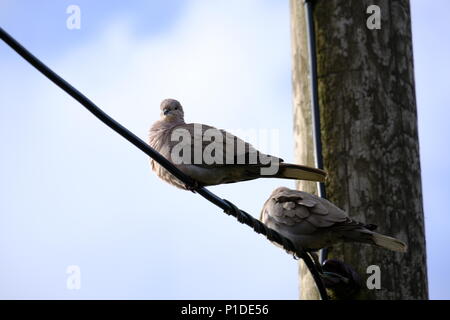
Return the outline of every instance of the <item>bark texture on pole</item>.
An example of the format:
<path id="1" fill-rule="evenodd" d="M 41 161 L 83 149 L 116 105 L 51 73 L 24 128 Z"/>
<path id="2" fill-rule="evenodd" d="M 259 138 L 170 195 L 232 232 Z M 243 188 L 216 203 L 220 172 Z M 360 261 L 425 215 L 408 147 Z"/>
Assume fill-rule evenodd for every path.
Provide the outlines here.
<path id="1" fill-rule="evenodd" d="M 409 0 L 316 0 L 314 16 L 316 34 L 318 83 L 324 165 L 328 175 L 326 184 L 329 200 L 348 212 L 351 217 L 362 222 L 377 224 L 379 232 L 396 237 L 407 243 L 409 251 L 403 255 L 368 245 L 346 244 L 336 246 L 330 251 L 329 258 L 337 258 L 356 268 L 363 280 L 363 288 L 356 299 L 428 299 L 426 256 L 419 154 Z M 313 156 L 306 33 L 303 0 L 291 0 L 291 20 L 293 64 L 294 114 L 294 128 L 296 156 L 299 163 L 314 165 Z M 300 296 L 304 299 L 313 299 L 318 297 L 307 270 L 300 265 Z M 380 266 L 381 289 L 370 290 L 366 288 L 367 268 L 370 264 Z M 366 23 L 369 16 L 366 9 L 371 5 L 377 5 L 381 10 L 381 29 L 368 30 Z M 316 190 L 316 184 L 301 181 L 297 186 L 302 190 L 310 192 Z"/>

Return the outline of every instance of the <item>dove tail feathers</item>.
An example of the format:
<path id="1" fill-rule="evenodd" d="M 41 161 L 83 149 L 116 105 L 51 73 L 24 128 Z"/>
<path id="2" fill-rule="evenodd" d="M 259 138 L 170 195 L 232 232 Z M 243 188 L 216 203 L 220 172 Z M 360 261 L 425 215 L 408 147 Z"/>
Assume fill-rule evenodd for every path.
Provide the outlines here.
<path id="1" fill-rule="evenodd" d="M 326 174 L 326 172 L 320 169 L 310 167 L 306 166 L 286 163 L 280 163 L 278 173 L 272 177 L 279 178 L 291 179 L 312 181 L 324 182 Z"/>
<path id="2" fill-rule="evenodd" d="M 373 233 L 372 235 L 372 239 L 374 243 L 378 246 L 394 251 L 401 252 L 406 252 L 407 250 L 407 245 L 403 242 L 395 238 L 387 236 L 377 233 Z"/>

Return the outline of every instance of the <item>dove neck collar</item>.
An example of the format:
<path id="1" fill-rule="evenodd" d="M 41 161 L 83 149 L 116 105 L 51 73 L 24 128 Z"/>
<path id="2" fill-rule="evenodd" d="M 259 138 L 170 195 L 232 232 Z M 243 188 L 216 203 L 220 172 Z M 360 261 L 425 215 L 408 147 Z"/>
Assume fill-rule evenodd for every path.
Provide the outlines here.
<path id="1" fill-rule="evenodd" d="M 176 126 L 185 124 L 185 122 L 183 118 L 175 117 L 166 117 L 162 122 L 161 120 L 161 124 L 164 128 L 169 129 Z"/>

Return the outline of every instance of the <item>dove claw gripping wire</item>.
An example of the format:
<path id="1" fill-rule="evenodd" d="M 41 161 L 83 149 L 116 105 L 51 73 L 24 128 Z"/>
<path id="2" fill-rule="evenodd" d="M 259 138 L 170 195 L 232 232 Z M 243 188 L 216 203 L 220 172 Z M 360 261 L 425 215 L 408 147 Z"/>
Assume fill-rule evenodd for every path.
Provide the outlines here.
<path id="1" fill-rule="evenodd" d="M 203 186 L 196 181 L 195 180 L 190 184 L 185 183 L 184 186 L 185 189 L 192 192 L 193 193 L 197 193 L 197 190 L 203 187 Z"/>

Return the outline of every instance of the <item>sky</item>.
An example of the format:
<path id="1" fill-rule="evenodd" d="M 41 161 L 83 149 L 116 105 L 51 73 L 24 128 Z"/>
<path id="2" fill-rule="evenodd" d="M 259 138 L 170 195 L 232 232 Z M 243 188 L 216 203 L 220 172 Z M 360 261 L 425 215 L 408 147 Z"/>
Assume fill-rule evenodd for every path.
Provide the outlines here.
<path id="1" fill-rule="evenodd" d="M 297 262 L 290 256 L 195 194 L 177 189 L 161 181 L 152 173 L 146 156 L 96 119 L 77 103 L 40 74 L 4 44 L 0 45 L 0 299 L 298 299 Z M 194 0 L 154 1 L 57 1 L 53 0 L 25 1 L 0 0 L 0 25 L 50 67 L 141 138 L 146 140 L 149 126 L 159 118 L 159 102 L 166 97 L 177 98 L 184 105 L 186 121 L 205 123 L 237 133 L 277 130 L 281 141 L 273 150 L 254 134 L 249 134 L 249 140 L 267 152 L 276 151 L 286 162 L 293 162 L 291 60 L 288 2 L 275 0 L 219 1 Z M 432 299 L 450 299 L 450 278 L 443 276 L 449 258 L 446 246 L 450 239 L 448 209 L 442 200 L 449 196 L 449 142 L 447 77 L 449 69 L 450 42 L 444 40 L 450 24 L 445 14 L 450 5 L 447 0 L 433 1 L 433 7 L 425 0 L 412 0 L 412 10 L 414 50 L 430 294 Z M 283 185 L 294 188 L 294 182 L 261 179 L 237 184 L 212 187 L 211 191 L 235 203 L 258 218 L 262 204 L 274 188 Z M 81 10 L 81 29 L 68 30 L 66 8 L 75 3 Z M 74 274 L 66 273 L 74 265 L 80 273 L 79 287 L 71 287 Z"/>

